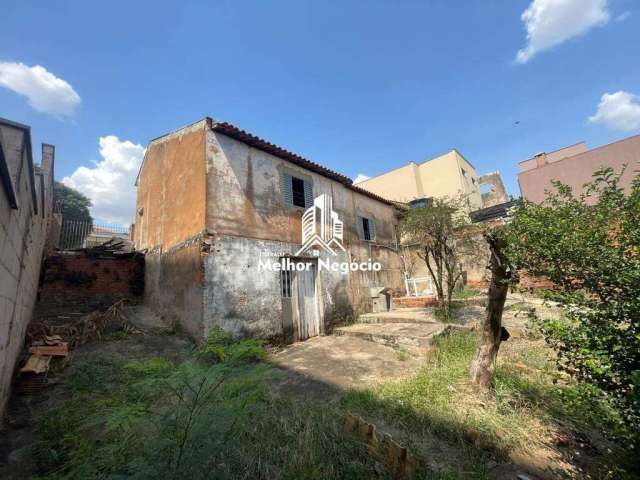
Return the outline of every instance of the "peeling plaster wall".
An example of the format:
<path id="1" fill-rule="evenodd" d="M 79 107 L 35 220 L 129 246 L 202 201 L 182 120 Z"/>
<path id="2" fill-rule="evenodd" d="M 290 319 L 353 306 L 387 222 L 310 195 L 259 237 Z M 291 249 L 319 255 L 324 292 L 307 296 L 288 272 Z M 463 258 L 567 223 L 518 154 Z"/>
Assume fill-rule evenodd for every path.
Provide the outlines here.
<path id="1" fill-rule="evenodd" d="M 334 324 L 370 310 L 370 287 L 379 285 L 399 289 L 403 286 L 399 257 L 391 248 L 395 243 L 395 228 L 397 221 L 393 207 L 356 192 L 335 181 L 296 166 L 279 158 L 221 134 L 209 131 L 206 138 L 207 200 L 207 231 L 216 238 L 205 261 L 205 332 L 216 324 L 238 335 L 277 337 L 282 335 L 282 306 L 279 272 L 258 271 L 259 258 L 267 252 L 294 253 L 301 245 L 301 219 L 304 209 L 285 205 L 280 184 L 280 172 L 284 170 L 312 179 L 314 197 L 324 193 L 333 196 L 333 207 L 344 223 L 344 244 L 348 253 L 343 255 L 345 261 L 365 261 L 370 258 L 383 264 L 383 271 L 375 272 L 342 274 L 338 272 L 321 271 L 318 278 L 322 291 L 320 302 L 324 326 L 328 329 Z M 375 219 L 377 237 L 375 243 L 360 241 L 357 235 L 356 220 L 358 213 Z"/>
<path id="2" fill-rule="evenodd" d="M 161 247 L 165 250 L 202 232 L 205 227 L 205 177 L 204 154 L 204 130 L 206 122 L 202 121 L 152 141 L 148 147 L 137 183 L 137 192 L 135 232 L 134 242 L 138 249 Z"/>
<path id="3" fill-rule="evenodd" d="M 167 251 L 153 250 L 147 253 L 145 257 L 145 284 L 144 303 L 155 311 L 165 325 L 177 324 L 193 337 L 198 339 L 203 338 L 203 295 L 204 273 L 203 262 L 201 254 L 202 246 L 202 236 L 196 237 L 172 248 Z"/>
<path id="4" fill-rule="evenodd" d="M 287 206 L 283 200 L 280 177 L 282 170 L 312 179 L 314 197 L 326 192 L 333 197 L 333 207 L 344 223 L 344 245 L 348 252 L 342 260 L 365 261 L 369 258 L 382 262 L 382 272 L 344 274 L 323 271 L 318 274 L 319 302 L 323 326 L 329 329 L 334 324 L 370 310 L 370 286 L 386 286 L 397 289 L 403 285 L 399 256 L 391 249 L 395 243 L 396 213 L 394 207 L 356 192 L 339 183 L 209 129 L 205 120 L 151 142 L 138 181 L 138 214 L 135 229 L 135 243 L 138 248 L 147 248 L 145 276 L 145 302 L 168 322 L 178 321 L 189 334 L 198 339 L 203 339 L 214 326 L 220 326 L 235 335 L 271 338 L 283 336 L 280 272 L 258 271 L 259 257 L 272 253 L 292 255 L 300 248 L 302 208 Z M 357 235 L 356 218 L 359 213 L 375 220 L 377 237 L 375 243 L 360 241 Z"/>
<path id="5" fill-rule="evenodd" d="M 197 338 L 202 338 L 203 264 L 201 255 L 205 225 L 205 199 L 204 130 L 207 124 L 204 120 L 152 141 L 147 150 L 137 183 L 137 207 L 134 243 L 138 249 L 147 249 L 145 275 L 145 304 L 154 310 L 167 324 L 177 322 L 191 335 Z"/>
<path id="6" fill-rule="evenodd" d="M 209 255 L 205 257 L 204 314 L 204 336 L 214 327 L 218 326 L 238 337 L 249 336 L 263 338 L 282 339 L 285 335 L 283 324 L 283 307 L 281 295 L 280 272 L 259 269 L 260 260 L 277 261 L 280 256 L 293 255 L 301 245 L 292 243 L 227 236 L 220 236 L 212 243 Z M 371 309 L 369 288 L 378 285 L 397 285 L 401 280 L 399 269 L 388 269 L 378 272 L 354 272 L 345 274 L 320 268 L 316 279 L 321 331 L 329 332 L 333 326 Z M 346 252 L 336 256 L 323 255 L 318 258 L 338 262 L 356 260 Z M 393 261 L 394 254 L 373 255 L 387 265 Z"/>

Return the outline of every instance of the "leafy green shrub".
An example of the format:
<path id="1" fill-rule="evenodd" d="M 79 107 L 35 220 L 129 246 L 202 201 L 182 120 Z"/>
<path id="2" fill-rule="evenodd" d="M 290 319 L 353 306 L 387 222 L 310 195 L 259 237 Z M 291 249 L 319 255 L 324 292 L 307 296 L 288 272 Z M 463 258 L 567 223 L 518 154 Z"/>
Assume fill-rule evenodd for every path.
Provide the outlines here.
<path id="1" fill-rule="evenodd" d="M 219 327 L 215 327 L 209 335 L 205 344 L 196 351 L 198 357 L 214 363 L 239 363 L 251 361 L 260 361 L 266 359 L 266 352 L 263 341 L 255 339 L 249 339 L 234 340 L 232 336 Z"/>
<path id="2" fill-rule="evenodd" d="M 640 176 L 636 176 L 627 195 L 619 185 L 620 176 L 608 168 L 595 172 L 594 179 L 578 197 L 567 186 L 555 181 L 556 192 L 550 193 L 543 204 L 524 202 L 515 209 L 510 222 L 502 232 L 508 243 L 508 254 L 514 265 L 531 275 L 548 277 L 557 287 L 545 293 L 546 298 L 559 302 L 564 308 L 565 318 L 543 320 L 539 324 L 547 342 L 557 351 L 559 367 L 576 378 L 596 386 L 607 393 L 631 430 L 640 431 L 640 294 Z"/>
<path id="3" fill-rule="evenodd" d="M 134 373 L 146 376 L 151 376 L 155 377 L 164 375 L 173 369 L 173 365 L 167 359 L 160 357 L 152 357 L 152 358 L 142 361 L 131 362 L 125 365 L 125 368 Z"/>

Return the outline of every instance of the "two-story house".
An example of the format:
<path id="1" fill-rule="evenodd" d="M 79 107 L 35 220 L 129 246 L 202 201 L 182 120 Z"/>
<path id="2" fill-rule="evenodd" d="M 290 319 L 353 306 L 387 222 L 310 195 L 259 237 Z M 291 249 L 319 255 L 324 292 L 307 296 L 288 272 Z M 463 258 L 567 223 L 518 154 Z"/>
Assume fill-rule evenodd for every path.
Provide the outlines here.
<path id="1" fill-rule="evenodd" d="M 268 142 L 227 123 L 205 119 L 150 141 L 137 180 L 137 202 L 134 238 L 137 249 L 146 249 L 145 299 L 147 304 L 168 321 L 176 321 L 195 338 L 203 338 L 216 325 L 236 335 L 299 340 L 327 331 L 332 325 L 370 308 L 372 286 L 402 290 L 403 282 L 396 239 L 397 212 L 393 202 L 354 186 L 349 178 Z"/>

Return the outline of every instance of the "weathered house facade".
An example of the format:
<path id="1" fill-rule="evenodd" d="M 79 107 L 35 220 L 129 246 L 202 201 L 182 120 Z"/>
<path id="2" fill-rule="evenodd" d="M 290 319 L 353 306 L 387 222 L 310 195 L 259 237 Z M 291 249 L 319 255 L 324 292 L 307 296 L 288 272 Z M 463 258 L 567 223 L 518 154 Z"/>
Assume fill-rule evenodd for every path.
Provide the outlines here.
<path id="1" fill-rule="evenodd" d="M 31 319 L 37 295 L 44 248 L 52 248 L 51 228 L 54 220 L 53 209 L 54 196 L 53 189 L 55 148 L 51 145 L 42 144 L 42 162 L 40 166 L 34 164 L 33 159 L 30 127 L 0 118 L 0 206 L 0 418 L 8 399 L 14 371 L 18 357 L 23 348 L 26 329 Z"/>
<path id="2" fill-rule="evenodd" d="M 327 331 L 334 324 L 371 309 L 371 288 L 380 287 L 403 290 L 403 281 L 396 237 L 397 213 L 393 203 L 353 185 L 350 179 L 228 124 L 206 118 L 198 122 L 151 141 L 137 179 L 137 203 L 134 240 L 137 249 L 146 249 L 145 302 L 168 321 L 176 321 L 195 338 L 203 338 L 212 328 L 219 326 L 236 335 L 297 340 Z M 317 231 L 319 236 L 313 248 L 303 249 L 303 237 Z M 346 265 L 357 266 L 358 270 L 340 271 Z M 335 234 L 332 246 L 327 249 L 331 235 Z"/>

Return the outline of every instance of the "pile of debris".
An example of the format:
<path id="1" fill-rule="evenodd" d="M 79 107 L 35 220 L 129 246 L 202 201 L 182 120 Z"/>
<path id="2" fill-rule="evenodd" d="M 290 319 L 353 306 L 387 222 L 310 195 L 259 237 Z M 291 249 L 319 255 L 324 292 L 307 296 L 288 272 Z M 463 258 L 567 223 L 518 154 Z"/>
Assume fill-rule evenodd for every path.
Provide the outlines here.
<path id="1" fill-rule="evenodd" d="M 131 241 L 116 237 L 114 237 L 109 240 L 101 244 L 93 246 L 73 249 L 67 251 L 79 252 L 84 253 L 87 257 L 94 258 L 128 258 L 143 255 L 143 253 L 136 251 Z"/>
<path id="2" fill-rule="evenodd" d="M 135 330 L 123 314 L 124 301 L 119 301 L 103 312 L 96 311 L 75 319 L 56 324 L 49 322 L 33 322 L 28 326 L 26 340 L 29 355 L 23 367 L 20 369 L 17 388 L 20 393 L 28 395 L 37 395 L 48 382 L 48 375 L 51 370 L 60 371 L 67 365 L 70 350 L 91 341 L 98 341 L 102 339 L 104 334 L 118 331 L 131 332 Z"/>

